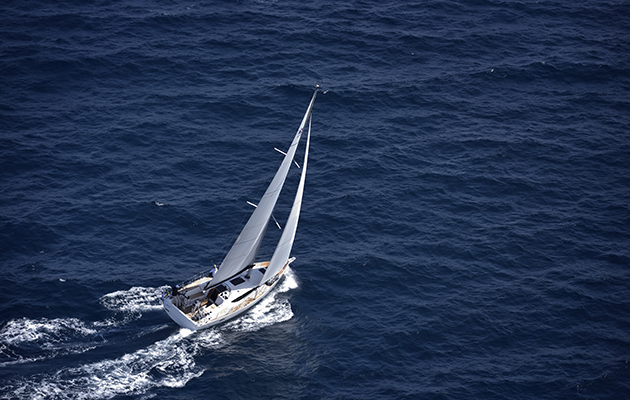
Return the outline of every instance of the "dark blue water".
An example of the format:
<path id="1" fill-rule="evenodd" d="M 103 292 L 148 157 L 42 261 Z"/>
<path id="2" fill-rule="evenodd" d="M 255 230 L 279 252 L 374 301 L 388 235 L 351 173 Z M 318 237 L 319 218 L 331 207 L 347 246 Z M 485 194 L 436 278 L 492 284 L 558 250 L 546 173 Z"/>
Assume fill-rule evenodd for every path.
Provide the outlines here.
<path id="1" fill-rule="evenodd" d="M 623 1 L 428 1 L 424 2 L 324 1 L 80 1 L 33 1 L 3 1 L 0 15 L 0 397 L 10 399 L 241 399 L 622 399 L 630 396 L 630 40 L 630 5 Z M 220 327 L 194 333 L 179 329 L 160 307 L 161 290 L 222 260 L 252 208 L 245 201 L 257 202 L 282 158 L 274 149 L 288 146 L 317 82 L 323 87 L 315 103 L 309 172 L 291 272 L 275 293 L 251 312 Z M 298 178 L 295 170 L 276 215 L 283 223 Z M 270 255 L 278 234 L 273 225 L 262 255 Z"/>

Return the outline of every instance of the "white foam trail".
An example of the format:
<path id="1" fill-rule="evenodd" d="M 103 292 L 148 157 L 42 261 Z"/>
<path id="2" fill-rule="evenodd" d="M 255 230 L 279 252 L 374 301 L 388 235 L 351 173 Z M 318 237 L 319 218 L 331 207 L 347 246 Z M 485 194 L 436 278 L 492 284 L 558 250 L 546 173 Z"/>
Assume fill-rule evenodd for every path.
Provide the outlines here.
<path id="1" fill-rule="evenodd" d="M 222 333 L 216 328 L 213 328 L 205 330 L 196 332 L 191 343 L 191 349 L 196 353 L 208 349 L 214 349 L 223 347 L 227 344 L 224 338 Z"/>
<path id="2" fill-rule="evenodd" d="M 288 268 L 282 281 L 276 289 L 248 312 L 242 316 L 226 324 L 225 328 L 230 330 L 239 331 L 252 332 L 277 323 L 289 320 L 294 316 L 289 301 L 285 299 L 277 300 L 277 294 L 285 292 L 297 288 L 298 284 L 295 275 L 292 270 Z"/>
<path id="3" fill-rule="evenodd" d="M 85 322 L 75 318 L 44 318 L 36 319 L 22 318 L 11 320 L 0 330 L 0 346 L 1 366 L 19 363 L 32 362 L 56 357 L 63 354 L 82 353 L 90 350 L 105 343 L 106 339 L 102 336 L 104 328 L 110 328 L 123 325 L 141 317 L 142 312 L 161 310 L 160 296 L 165 287 L 156 288 L 133 287 L 129 290 L 110 293 L 105 295 L 100 299 L 100 303 L 109 310 L 122 312 L 123 316 L 114 317 L 101 321 Z M 24 345 L 34 345 L 39 347 L 41 351 L 39 355 L 27 357 L 21 355 L 19 347 Z"/>
<path id="4" fill-rule="evenodd" d="M 176 333 L 147 347 L 114 359 L 103 360 L 73 368 L 67 368 L 50 374 L 38 375 L 26 380 L 13 381 L 1 388 L 9 398 L 24 399 L 47 399 L 62 398 L 85 399 L 107 399 L 119 396 L 143 395 L 153 387 L 183 387 L 192 379 L 202 375 L 205 371 L 196 365 L 194 357 L 203 351 L 228 346 L 229 332 L 249 332 L 290 319 L 294 315 L 287 299 L 278 300 L 276 295 L 298 287 L 294 273 L 289 269 L 280 285 L 248 313 L 225 325 L 197 332 L 181 329 Z M 16 343 L 22 341 L 45 340 L 45 330 L 71 329 L 73 335 L 89 335 L 98 333 L 97 325 L 105 326 L 111 322 L 104 321 L 88 325 L 76 319 L 40 320 L 38 323 L 23 318 L 23 323 L 14 325 L 10 330 L 5 327 L 0 335 L 0 340 Z M 147 288 L 135 287 L 125 291 L 118 291 L 101 297 L 101 304 L 111 310 L 137 313 L 161 308 L 160 299 L 162 288 Z M 21 332 L 26 334 L 26 339 L 21 338 Z"/>
<path id="5" fill-rule="evenodd" d="M 97 333 L 97 331 L 78 319 L 74 318 L 65 318 L 49 319 L 43 318 L 38 320 L 34 320 L 26 318 L 22 318 L 9 321 L 5 327 L 0 332 L 0 343 L 16 345 L 25 342 L 31 342 L 40 341 L 48 343 L 61 341 L 64 337 L 77 335 L 82 336 L 92 335 Z"/>
<path id="6" fill-rule="evenodd" d="M 49 343 L 59 342 L 65 339 L 98 334 L 101 328 L 117 326 L 138 318 L 137 316 L 131 317 L 126 316 L 121 320 L 111 318 L 101 321 L 87 323 L 75 318 L 58 318 L 50 319 L 46 318 L 36 319 L 22 318 L 11 320 L 0 330 L 0 344 L 16 345 L 26 342 L 35 342 L 40 341 Z M 152 311 L 161 310 L 161 293 L 167 286 L 156 288 L 133 287 L 129 290 L 110 293 L 105 295 L 100 299 L 100 303 L 109 310 L 131 313 L 140 313 L 144 311 Z"/>
<path id="7" fill-rule="evenodd" d="M 0 344 L 0 358 L 4 359 L 8 359 L 9 361 L 0 362 L 0 367 L 5 367 L 11 365 L 31 362 L 38 361 L 46 359 L 47 358 L 42 356 L 32 357 L 27 358 L 23 356 L 12 351 L 8 346 L 4 344 Z M 3 390 L 0 386 L 0 392 Z"/>
<path id="8" fill-rule="evenodd" d="M 96 337 L 98 331 L 95 324 L 87 324 L 75 318 L 41 319 L 36 320 L 25 318 L 21 318 L 8 322 L 0 331 L 0 356 L 5 361 L 0 362 L 0 366 L 22 363 L 33 362 L 55 357 L 60 354 L 81 353 L 88 351 L 103 343 L 104 339 Z M 40 347 L 40 355 L 27 357 L 21 355 L 19 348 L 23 345 L 35 345 Z"/>
<path id="9" fill-rule="evenodd" d="M 197 367 L 194 358 L 195 353 L 185 338 L 191 334 L 182 328 L 179 332 L 148 347 L 112 360 L 106 360 L 60 371 L 39 380 L 23 381 L 19 382 L 19 386 L 10 393 L 14 398 L 44 399 L 60 397 L 78 399 L 106 399 L 121 395 L 136 395 L 143 394 L 152 387 L 182 387 L 190 380 L 203 374 L 203 370 Z"/>
<path id="10" fill-rule="evenodd" d="M 161 310 L 162 306 L 161 301 L 162 292 L 168 288 L 168 286 L 155 288 L 133 287 L 128 290 L 118 291 L 104 295 L 100 300 L 101 304 L 108 309 L 115 311 L 136 312 L 141 312 Z"/>
<path id="11" fill-rule="evenodd" d="M 287 270 L 285 273 L 285 277 L 283 281 L 280 285 L 277 290 L 280 292 L 286 292 L 290 290 L 294 289 L 298 287 L 297 277 L 291 268 L 287 268 Z"/>
<path id="12" fill-rule="evenodd" d="M 230 330 L 248 332 L 257 331 L 268 326 L 291 319 L 293 315 L 290 304 L 287 300 L 274 301 L 273 294 L 262 301 L 246 314 L 239 318 L 226 324 L 225 328 Z"/>

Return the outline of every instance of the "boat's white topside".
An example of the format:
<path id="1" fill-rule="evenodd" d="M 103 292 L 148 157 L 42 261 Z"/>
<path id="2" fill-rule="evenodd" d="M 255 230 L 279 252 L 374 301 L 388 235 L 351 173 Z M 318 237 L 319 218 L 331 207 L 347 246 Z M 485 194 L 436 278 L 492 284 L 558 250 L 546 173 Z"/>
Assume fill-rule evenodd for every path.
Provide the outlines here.
<path id="1" fill-rule="evenodd" d="M 294 259 L 290 259 L 285 266 L 271 282 L 267 283 L 261 281 L 269 262 L 255 263 L 253 267 L 212 288 L 212 278 L 208 276 L 202 277 L 179 289 L 176 294 L 170 293 L 164 300 L 164 308 L 172 319 L 182 327 L 193 330 L 202 329 L 215 325 L 240 314 L 252 307 L 273 289 L 286 270 L 286 268 Z"/>

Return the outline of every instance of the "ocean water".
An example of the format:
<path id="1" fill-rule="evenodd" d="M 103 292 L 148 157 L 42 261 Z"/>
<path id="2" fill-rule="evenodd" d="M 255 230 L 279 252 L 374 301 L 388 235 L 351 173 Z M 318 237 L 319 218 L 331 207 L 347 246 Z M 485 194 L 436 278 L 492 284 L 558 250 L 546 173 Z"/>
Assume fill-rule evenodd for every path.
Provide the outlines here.
<path id="1" fill-rule="evenodd" d="M 630 4 L 624 1 L 478 0 L 413 2 L 253 0 L 205 2 L 106 0 L 53 2 L 8 0 L 0 8 L 0 399 L 622 399 L 630 397 Z M 197 332 L 179 329 L 160 307 L 161 290 L 221 261 L 252 209 L 245 201 L 257 202 L 282 158 L 273 148 L 288 147 L 316 84 L 322 85 L 314 109 L 309 171 L 291 272 L 272 295 L 247 314 L 221 326 Z M 275 216 L 284 223 L 298 174 L 294 170 Z M 268 257 L 279 234 L 272 223 L 261 256 Z"/>

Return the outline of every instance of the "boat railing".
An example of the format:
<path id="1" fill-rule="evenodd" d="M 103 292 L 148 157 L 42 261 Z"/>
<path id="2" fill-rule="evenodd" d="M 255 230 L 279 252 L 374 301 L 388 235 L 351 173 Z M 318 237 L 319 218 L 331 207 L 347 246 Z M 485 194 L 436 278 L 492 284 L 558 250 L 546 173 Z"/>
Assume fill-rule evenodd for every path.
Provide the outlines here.
<path id="1" fill-rule="evenodd" d="M 211 272 L 214 270 L 214 267 L 203 271 L 184 281 L 178 284 L 180 286 L 179 287 L 183 288 L 188 285 L 204 277 L 209 277 Z"/>
<path id="2" fill-rule="evenodd" d="M 210 273 L 215 269 L 215 265 L 213 267 L 203 271 L 184 281 L 178 284 L 181 289 L 192 283 L 204 277 L 210 277 Z M 248 268 L 254 265 L 257 265 L 265 267 L 269 266 L 269 261 L 264 262 L 257 262 L 248 266 Z M 289 260 L 287 264 L 292 262 L 296 258 L 294 257 Z"/>

